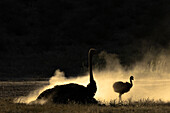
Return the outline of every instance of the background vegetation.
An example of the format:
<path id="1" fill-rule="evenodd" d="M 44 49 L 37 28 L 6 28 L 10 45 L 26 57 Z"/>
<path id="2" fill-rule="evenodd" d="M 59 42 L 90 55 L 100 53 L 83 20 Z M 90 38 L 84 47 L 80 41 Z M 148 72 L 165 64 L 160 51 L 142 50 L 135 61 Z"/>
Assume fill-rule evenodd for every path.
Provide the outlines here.
<path id="1" fill-rule="evenodd" d="M 110 53 L 117 53 L 122 65 L 127 66 L 133 64 L 137 60 L 141 60 L 145 52 L 149 49 L 154 49 L 158 52 L 163 48 L 168 48 L 170 40 L 170 14 L 169 16 L 170 8 L 170 0 L 42 0 L 30 0 L 26 1 L 20 0 L 1 0 L 0 3 L 0 79 L 36 78 L 49 77 L 53 75 L 55 69 L 60 69 L 66 73 L 66 76 L 77 76 L 77 74 L 85 72 L 82 68 L 87 67 L 87 53 L 90 47 L 96 47 L 99 51 L 104 50 Z"/>

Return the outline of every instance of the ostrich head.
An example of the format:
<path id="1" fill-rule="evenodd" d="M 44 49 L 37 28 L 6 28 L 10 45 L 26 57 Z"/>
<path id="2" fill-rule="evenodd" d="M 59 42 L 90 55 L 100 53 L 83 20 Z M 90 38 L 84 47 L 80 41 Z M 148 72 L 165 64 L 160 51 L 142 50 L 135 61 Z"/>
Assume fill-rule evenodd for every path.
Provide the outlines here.
<path id="1" fill-rule="evenodd" d="M 96 49 L 94 48 L 92 48 L 90 49 L 88 54 L 91 55 L 96 54 Z"/>
<path id="2" fill-rule="evenodd" d="M 130 81 L 134 80 L 134 77 L 132 75 L 130 78 Z"/>

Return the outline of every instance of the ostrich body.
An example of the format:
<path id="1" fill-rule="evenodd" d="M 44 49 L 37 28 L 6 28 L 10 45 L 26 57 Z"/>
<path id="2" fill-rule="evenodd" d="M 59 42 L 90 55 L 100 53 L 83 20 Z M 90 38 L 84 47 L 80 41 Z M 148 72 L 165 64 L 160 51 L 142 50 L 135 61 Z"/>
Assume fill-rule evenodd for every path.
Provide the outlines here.
<path id="1" fill-rule="evenodd" d="M 37 98 L 38 99 L 48 99 L 54 102 L 55 103 L 69 103 L 67 102 L 72 101 L 80 103 L 97 103 L 97 101 L 93 98 L 97 90 L 96 82 L 95 81 L 93 77 L 92 68 L 92 58 L 93 54 L 96 50 L 92 48 L 92 49 L 89 50 L 88 57 L 89 68 L 90 76 L 90 83 L 85 87 L 82 85 L 80 85 L 73 83 L 61 85 L 57 85 L 53 88 L 52 89 L 48 89 L 41 93 Z"/>
<path id="2" fill-rule="evenodd" d="M 130 83 L 126 82 L 127 83 L 123 83 L 122 81 L 115 82 L 113 85 L 114 91 L 118 93 L 119 93 L 119 103 L 121 100 L 122 93 L 123 94 L 127 92 L 131 90 L 129 89 L 131 89 L 133 85 L 132 80 L 134 80 L 134 78 L 132 75 L 130 78 Z"/>

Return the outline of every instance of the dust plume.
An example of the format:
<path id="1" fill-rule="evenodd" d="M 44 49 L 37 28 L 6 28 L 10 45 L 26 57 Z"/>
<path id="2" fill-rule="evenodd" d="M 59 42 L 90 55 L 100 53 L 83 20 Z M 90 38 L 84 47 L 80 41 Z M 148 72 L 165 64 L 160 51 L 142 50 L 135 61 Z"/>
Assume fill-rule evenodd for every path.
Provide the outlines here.
<path id="1" fill-rule="evenodd" d="M 97 91 L 95 97 L 96 99 L 106 103 L 114 100 L 118 100 L 118 93 L 114 93 L 112 86 L 114 82 L 118 81 L 129 82 L 129 78 L 131 75 L 134 76 L 135 81 L 134 79 L 133 85 L 134 84 L 130 91 L 127 93 L 123 94 L 122 99 L 126 100 L 130 98 L 133 100 L 145 99 L 148 98 L 158 100 L 160 99 L 164 101 L 170 101 L 170 74 L 169 76 L 170 68 L 170 54 L 166 51 L 162 51 L 161 53 L 157 54 L 156 55 L 150 52 L 146 53 L 145 56 L 142 61 L 135 62 L 137 63 L 131 66 L 133 67 L 129 69 L 125 69 L 120 63 L 120 61 L 116 54 L 110 54 L 106 52 L 101 52 L 98 57 L 102 57 L 106 61 L 106 65 L 104 69 L 100 69 L 96 68 L 93 70 L 94 76 L 94 78 L 97 84 Z M 47 89 L 54 87 L 56 85 L 58 85 L 70 83 L 75 83 L 86 86 L 89 82 L 89 78 L 88 71 L 86 75 L 87 76 L 82 76 L 75 78 L 68 78 L 70 79 L 65 78 L 64 72 L 59 71 L 61 70 L 56 70 L 56 71 L 53 77 L 51 77 L 49 81 L 49 85 L 32 92 L 31 91 L 29 96 L 18 98 L 14 101 L 18 103 L 19 102 L 26 103 L 28 104 L 36 99 L 40 93 Z M 37 102 L 42 104 L 47 101 L 45 100 L 41 101 L 43 102 Z"/>
<path id="2" fill-rule="evenodd" d="M 129 82 L 129 78 L 131 75 L 135 78 L 133 87 L 131 89 L 128 93 L 123 94 L 123 100 L 126 100 L 130 98 L 133 100 L 137 100 L 147 98 L 158 100 L 160 99 L 164 101 L 170 101 L 170 97 L 169 93 L 170 87 L 170 62 L 169 64 L 170 59 L 170 55 L 167 50 L 166 52 L 165 50 L 157 54 L 155 54 L 151 52 L 146 53 L 145 56 L 142 61 L 138 61 L 135 65 L 133 65 L 131 69 L 125 69 L 121 66 L 118 58 L 113 54 L 109 54 L 105 52 L 99 55 L 104 55 L 106 62 L 106 69 L 103 71 L 96 70 L 95 73 L 96 80 L 98 88 L 98 93 L 97 91 L 95 98 L 107 101 L 114 100 L 118 100 L 118 93 L 114 93 L 112 86 L 114 82 L 118 81 Z"/>
<path id="3" fill-rule="evenodd" d="M 84 86 L 88 83 L 88 79 L 87 76 L 82 77 L 72 78 L 69 79 L 65 78 L 65 75 L 63 71 L 62 73 L 59 69 L 55 71 L 54 76 L 52 76 L 49 80 L 49 85 L 47 85 L 34 91 L 32 91 L 28 94 L 30 95 L 24 96 L 17 98 L 14 99 L 14 103 L 19 103 L 34 104 L 38 103 L 40 104 L 44 104 L 44 103 L 48 101 L 46 100 L 36 100 L 37 97 L 44 91 L 48 89 L 52 88 L 56 85 L 58 85 L 67 84 L 71 82 L 72 83 L 80 83 L 80 85 L 84 85 Z"/>

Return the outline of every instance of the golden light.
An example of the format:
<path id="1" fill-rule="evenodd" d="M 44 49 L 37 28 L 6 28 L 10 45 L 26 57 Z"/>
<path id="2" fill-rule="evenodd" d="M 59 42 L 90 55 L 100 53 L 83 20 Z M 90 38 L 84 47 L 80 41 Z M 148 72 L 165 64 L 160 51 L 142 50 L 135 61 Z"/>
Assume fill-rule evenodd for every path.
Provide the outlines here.
<path id="1" fill-rule="evenodd" d="M 134 65 L 132 69 L 128 70 L 124 70 L 124 68 L 120 65 L 119 60 L 116 56 L 112 54 L 108 54 L 105 52 L 104 54 L 107 65 L 105 70 L 96 70 L 98 69 L 93 70 L 94 74 L 94 79 L 96 80 L 97 86 L 97 91 L 95 97 L 96 99 L 101 101 L 107 103 L 114 100 L 118 100 L 118 94 L 113 91 L 113 87 L 112 86 L 114 82 L 118 81 L 129 82 L 129 78 L 132 74 L 133 75 L 135 79 L 133 83 L 134 84 L 130 91 L 122 95 L 122 100 L 126 100 L 130 98 L 133 100 L 145 99 L 148 98 L 158 100 L 160 99 L 164 101 L 170 101 L 170 69 L 170 55 L 168 54 L 161 53 L 161 54 L 157 56 L 153 56 L 152 54 L 146 54 L 144 59 L 143 60 L 143 61 L 138 62 Z M 26 103 L 28 104 L 36 99 L 41 92 L 56 85 L 66 84 L 71 83 L 75 83 L 86 86 L 89 82 L 89 75 L 83 76 L 76 78 L 72 78 L 68 79 L 64 77 L 64 72 L 59 71 L 61 70 L 56 70 L 56 71 L 53 77 L 51 77 L 49 81 L 49 85 L 32 92 L 28 96 L 15 99 L 14 103 L 15 102 Z M 43 102 L 39 102 L 43 104 L 45 100 Z"/>

